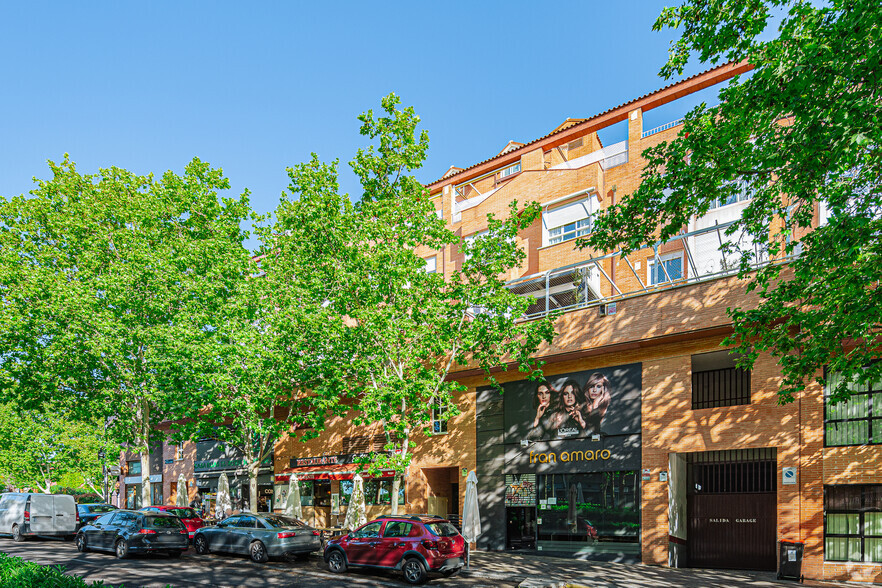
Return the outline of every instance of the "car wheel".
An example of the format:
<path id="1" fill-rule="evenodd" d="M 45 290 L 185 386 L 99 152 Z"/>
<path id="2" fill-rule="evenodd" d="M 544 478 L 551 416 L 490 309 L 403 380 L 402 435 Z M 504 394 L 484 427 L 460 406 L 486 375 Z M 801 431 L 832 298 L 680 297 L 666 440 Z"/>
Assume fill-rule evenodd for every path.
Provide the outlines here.
<path id="1" fill-rule="evenodd" d="M 81 534 L 76 537 L 76 547 L 79 552 L 84 553 L 88 551 L 87 540 L 85 535 Z"/>
<path id="2" fill-rule="evenodd" d="M 340 551 L 336 549 L 329 554 L 328 561 L 329 571 L 336 573 L 341 573 L 347 571 L 347 563 L 344 554 Z"/>
<path id="3" fill-rule="evenodd" d="M 116 557 L 120 559 L 125 559 L 128 555 L 129 551 L 129 547 L 127 543 L 124 539 L 121 539 L 116 542 L 115 549 Z"/>
<path id="4" fill-rule="evenodd" d="M 263 543 L 259 541 L 256 541 L 251 544 L 250 549 L 250 555 L 253 562 L 259 563 L 263 563 L 267 562 L 269 558 L 267 553 L 266 548 Z"/>
<path id="5" fill-rule="evenodd" d="M 405 579 L 408 583 L 416 585 L 425 583 L 427 577 L 427 572 L 425 567 L 419 559 L 413 558 L 407 559 L 402 567 Z"/>
<path id="6" fill-rule="evenodd" d="M 178 550 L 171 550 L 166 554 L 171 558 L 180 558 L 182 554 L 182 551 Z"/>
<path id="7" fill-rule="evenodd" d="M 19 525 L 14 525 L 12 528 L 12 537 L 13 541 L 17 542 L 21 542 L 25 540 L 25 536 L 22 534 L 21 529 Z"/>
<path id="8" fill-rule="evenodd" d="M 209 553 L 209 547 L 207 539 L 202 535 L 198 535 L 194 541 L 194 546 L 197 553 L 201 555 L 205 555 Z"/>

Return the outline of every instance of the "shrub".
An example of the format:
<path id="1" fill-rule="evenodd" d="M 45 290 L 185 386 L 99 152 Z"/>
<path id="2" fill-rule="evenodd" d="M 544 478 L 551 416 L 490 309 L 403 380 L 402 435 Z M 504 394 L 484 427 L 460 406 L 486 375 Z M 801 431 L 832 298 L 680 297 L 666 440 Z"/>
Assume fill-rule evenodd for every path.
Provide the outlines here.
<path id="1" fill-rule="evenodd" d="M 42 566 L 32 562 L 0 552 L 0 588 L 41 588 L 45 587 L 60 588 L 84 588 L 100 586 L 108 586 L 102 581 L 89 583 L 77 576 L 69 576 L 64 574 L 65 566 Z"/>

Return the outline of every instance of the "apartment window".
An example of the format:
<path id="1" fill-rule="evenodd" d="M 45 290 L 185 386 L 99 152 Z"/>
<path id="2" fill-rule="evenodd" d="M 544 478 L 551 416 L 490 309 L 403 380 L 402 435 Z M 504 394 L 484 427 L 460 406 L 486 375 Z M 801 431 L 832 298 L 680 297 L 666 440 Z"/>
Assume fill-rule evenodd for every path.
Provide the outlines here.
<path id="1" fill-rule="evenodd" d="M 175 460 L 179 461 L 184 459 L 184 450 L 182 445 L 177 445 L 175 449 Z"/>
<path id="2" fill-rule="evenodd" d="M 723 187 L 735 186 L 735 190 L 729 193 L 719 197 L 710 203 L 709 209 L 711 210 L 736 203 L 750 200 L 753 195 L 746 182 L 739 181 L 725 183 Z"/>
<path id="3" fill-rule="evenodd" d="M 424 259 L 425 263 L 425 271 L 428 273 L 435 273 L 437 270 L 437 256 L 432 256 Z"/>
<path id="4" fill-rule="evenodd" d="M 549 230 L 549 244 L 554 244 L 575 239 L 578 237 L 587 235 L 591 230 L 591 223 L 590 219 L 586 218 L 558 227 Z"/>
<path id="5" fill-rule="evenodd" d="M 656 285 L 665 283 L 683 278 L 683 258 L 682 253 L 674 253 L 672 254 L 662 255 L 657 258 L 650 258 L 647 265 L 648 279 L 650 285 Z"/>
<path id="6" fill-rule="evenodd" d="M 825 486 L 824 495 L 825 539 L 825 560 L 833 561 L 882 562 L 882 485 L 843 485 L 839 486 Z"/>
<path id="7" fill-rule="evenodd" d="M 128 475 L 133 476 L 140 475 L 142 471 L 141 468 L 141 461 L 127 461 L 127 467 Z"/>
<path id="8" fill-rule="evenodd" d="M 448 432 L 447 413 L 448 409 L 445 403 L 439 398 L 434 398 L 431 402 L 431 410 L 432 432 L 434 434 L 444 434 Z"/>
<path id="9" fill-rule="evenodd" d="M 882 443 L 882 382 L 877 382 L 871 385 L 848 384 L 851 394 L 850 400 L 833 404 L 828 401 L 825 402 L 825 445 L 830 446 L 861 445 Z M 843 380 L 838 373 L 828 374 L 825 392 L 825 401 Z"/>
<path id="10" fill-rule="evenodd" d="M 519 162 L 515 164 L 505 168 L 501 170 L 500 175 L 500 179 L 505 178 L 521 171 L 521 163 Z"/>
<path id="11" fill-rule="evenodd" d="M 751 400 L 750 387 L 750 371 L 735 367 L 735 361 L 738 356 L 727 351 L 719 351 L 692 356 L 692 409 L 699 409 L 728 406 L 750 404 Z"/>

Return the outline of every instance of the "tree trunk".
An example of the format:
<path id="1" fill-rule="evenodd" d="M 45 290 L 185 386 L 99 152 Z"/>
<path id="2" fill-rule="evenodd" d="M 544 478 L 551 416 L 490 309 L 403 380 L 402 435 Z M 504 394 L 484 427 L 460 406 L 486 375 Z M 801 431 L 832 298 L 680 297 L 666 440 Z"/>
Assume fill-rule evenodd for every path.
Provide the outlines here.
<path id="1" fill-rule="evenodd" d="M 394 516 L 398 515 L 398 498 L 402 480 L 402 474 L 398 474 L 394 477 L 392 485 L 391 508 L 391 514 Z M 402 446 L 401 460 L 406 458 L 409 446 L 409 434 L 405 430 Z"/>
<path id="2" fill-rule="evenodd" d="M 247 464 L 249 481 L 249 510 L 253 513 L 257 512 L 258 499 L 257 492 L 257 478 L 260 465 L 259 460 L 260 449 L 256 453 L 250 438 L 246 441 L 245 448 L 245 460 Z"/>
<path id="3" fill-rule="evenodd" d="M 152 505 L 150 474 L 151 465 L 149 440 L 150 434 L 150 417 L 149 404 L 145 398 L 141 398 L 139 401 L 138 417 L 139 437 L 136 441 L 140 448 L 142 485 L 141 494 L 141 508 Z"/>

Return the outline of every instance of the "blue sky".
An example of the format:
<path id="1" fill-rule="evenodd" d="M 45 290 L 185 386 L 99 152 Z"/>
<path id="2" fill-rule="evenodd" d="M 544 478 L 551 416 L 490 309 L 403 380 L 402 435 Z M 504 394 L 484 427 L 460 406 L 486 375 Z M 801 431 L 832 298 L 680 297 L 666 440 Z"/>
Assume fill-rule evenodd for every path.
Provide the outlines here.
<path id="1" fill-rule="evenodd" d="M 425 183 L 439 178 L 451 164 L 465 167 L 496 154 L 510 140 L 526 142 L 547 133 L 568 117 L 588 117 L 670 83 L 657 77 L 674 31 L 652 32 L 652 24 L 666 1 L 620 0 L 613 2 L 310 2 L 5 2 L 0 9 L 0 74 L 0 194 L 8 197 L 31 190 L 33 176 L 48 177 L 47 159 L 60 160 L 67 151 L 83 173 L 114 165 L 142 173 L 181 170 L 194 155 L 224 169 L 236 194 L 249 187 L 254 207 L 262 213 L 274 209 L 287 182 L 285 168 L 307 159 L 313 150 L 324 160 L 341 159 L 342 189 L 357 199 L 358 187 L 346 164 L 365 141 L 359 136 L 356 115 L 369 108 L 378 109 L 381 96 L 394 91 L 420 115 L 430 137 L 429 158 L 417 177 Z M 701 98 L 715 104 L 714 91 L 646 113 L 646 128 L 677 118 Z M 695 65 L 684 76 L 706 69 Z M 603 140 L 618 140 L 614 130 Z"/>

